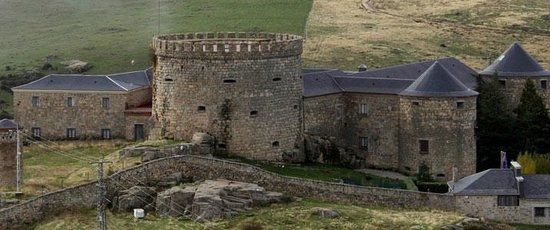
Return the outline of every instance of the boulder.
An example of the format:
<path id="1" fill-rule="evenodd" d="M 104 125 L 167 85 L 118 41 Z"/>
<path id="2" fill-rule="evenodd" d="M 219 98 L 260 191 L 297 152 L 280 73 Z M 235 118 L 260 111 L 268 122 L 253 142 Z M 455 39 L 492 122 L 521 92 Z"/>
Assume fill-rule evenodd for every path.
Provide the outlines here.
<path id="1" fill-rule="evenodd" d="M 141 156 L 146 152 L 151 151 L 155 151 L 156 149 L 157 148 L 149 147 L 129 147 L 124 149 L 119 152 L 119 157 L 120 159 L 124 158 Z"/>
<path id="2" fill-rule="evenodd" d="M 340 213 L 335 210 L 330 209 L 326 208 L 317 207 L 312 209 L 312 214 L 318 216 L 325 218 L 328 218 L 333 219 L 331 218 L 336 218 L 340 217 Z"/>
<path id="3" fill-rule="evenodd" d="M 156 211 L 159 216 L 165 216 L 178 217 L 184 215 L 190 208 L 193 201 L 195 195 L 196 187 L 188 187 L 184 188 L 178 187 L 174 187 L 163 192 L 159 193 L 156 199 Z"/>
<path id="4" fill-rule="evenodd" d="M 215 140 L 212 136 L 206 133 L 194 133 L 192 139 L 192 143 L 196 145 L 206 145 L 211 146 L 214 144 L 214 140 Z"/>
<path id="5" fill-rule="evenodd" d="M 61 63 L 66 66 L 65 69 L 71 73 L 82 73 L 88 71 L 92 66 L 88 63 L 83 61 L 77 60 L 69 60 Z"/>
<path id="6" fill-rule="evenodd" d="M 154 205 L 156 194 L 155 188 L 150 187 L 138 186 L 134 186 L 127 190 L 121 191 L 116 201 L 115 207 L 118 211 L 123 212 L 127 212 L 132 211 L 136 208 L 141 208 L 147 211 L 151 211 L 154 209 Z"/>
<path id="7" fill-rule="evenodd" d="M 150 161 L 161 158 L 165 157 L 166 154 L 160 151 L 159 149 L 151 148 L 152 149 L 147 149 L 143 152 L 141 161 L 144 162 Z"/>

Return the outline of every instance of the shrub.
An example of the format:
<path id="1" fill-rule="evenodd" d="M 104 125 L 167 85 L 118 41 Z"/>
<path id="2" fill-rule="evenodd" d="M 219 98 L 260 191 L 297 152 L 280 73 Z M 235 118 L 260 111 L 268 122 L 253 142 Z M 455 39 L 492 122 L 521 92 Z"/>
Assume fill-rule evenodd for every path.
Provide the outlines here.
<path id="1" fill-rule="evenodd" d="M 263 228 L 261 223 L 253 222 L 249 222 L 245 223 L 242 227 L 243 230 L 262 230 Z"/>

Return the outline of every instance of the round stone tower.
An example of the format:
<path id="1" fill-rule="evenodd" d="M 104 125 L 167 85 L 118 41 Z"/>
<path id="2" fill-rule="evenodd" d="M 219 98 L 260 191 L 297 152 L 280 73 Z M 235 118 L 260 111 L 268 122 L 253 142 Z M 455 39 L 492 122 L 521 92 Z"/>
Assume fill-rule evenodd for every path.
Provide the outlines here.
<path id="1" fill-rule="evenodd" d="M 438 180 L 451 180 L 453 175 L 453 167 L 457 167 L 458 179 L 476 172 L 476 145 L 474 132 L 476 117 L 476 98 L 478 93 L 468 88 L 443 66 L 436 62 L 411 85 L 399 94 L 400 101 L 399 136 L 400 153 L 399 154 L 400 170 L 412 174 L 416 174 L 423 162 L 429 169 L 431 174 Z"/>
<path id="2" fill-rule="evenodd" d="M 153 41 L 156 57 L 153 88 L 153 117 L 157 121 L 153 138 L 169 138 L 189 140 L 197 132 L 209 133 L 215 137 L 218 148 L 226 149 L 230 153 L 249 158 L 264 160 L 281 160 L 284 151 L 294 149 L 301 135 L 301 99 L 302 93 L 301 68 L 302 38 L 296 35 L 261 33 L 192 33 L 188 34 L 163 35 L 155 37 Z"/>

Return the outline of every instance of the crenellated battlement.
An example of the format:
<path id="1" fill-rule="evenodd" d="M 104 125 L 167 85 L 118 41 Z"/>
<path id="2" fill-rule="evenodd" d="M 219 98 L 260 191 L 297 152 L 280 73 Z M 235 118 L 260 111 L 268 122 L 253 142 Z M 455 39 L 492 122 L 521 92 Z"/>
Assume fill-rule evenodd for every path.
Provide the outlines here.
<path id="1" fill-rule="evenodd" d="M 16 140 L 16 133 L 14 132 L 0 132 L 0 143 L 8 143 L 15 142 Z"/>
<path id="2" fill-rule="evenodd" d="M 264 59 L 288 57 L 301 55 L 303 47 L 303 40 L 301 36 L 288 34 L 270 33 L 244 33 L 226 32 L 212 33 L 194 33 L 163 35 L 154 37 L 153 41 L 153 45 L 156 51 L 156 55 L 163 57 L 169 57 L 189 59 L 232 60 Z"/>

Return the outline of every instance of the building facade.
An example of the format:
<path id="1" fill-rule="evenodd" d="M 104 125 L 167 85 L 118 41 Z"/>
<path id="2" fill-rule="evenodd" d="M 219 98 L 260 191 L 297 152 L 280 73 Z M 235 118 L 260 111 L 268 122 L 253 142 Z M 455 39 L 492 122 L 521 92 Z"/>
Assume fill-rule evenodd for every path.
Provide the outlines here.
<path id="1" fill-rule="evenodd" d="M 216 137 L 218 147 L 243 157 L 265 160 L 281 160 L 284 152 L 294 149 L 301 136 L 301 114 L 300 109 L 302 89 L 301 78 L 301 69 L 302 37 L 287 34 L 251 33 L 197 33 L 193 34 L 168 35 L 155 37 L 153 42 L 157 57 L 154 76 L 153 117 L 156 122 L 156 134 L 152 138 L 167 138 L 179 140 L 190 140 L 193 134 L 197 132 L 208 133 Z"/>
<path id="2" fill-rule="evenodd" d="M 12 120 L 4 119 L 0 121 L 0 188 L 10 188 L 16 186 L 16 178 L 17 162 L 16 155 L 17 157 L 16 134 L 16 125 Z"/>

